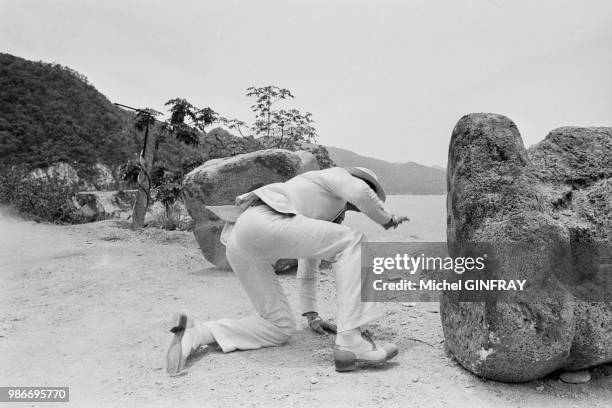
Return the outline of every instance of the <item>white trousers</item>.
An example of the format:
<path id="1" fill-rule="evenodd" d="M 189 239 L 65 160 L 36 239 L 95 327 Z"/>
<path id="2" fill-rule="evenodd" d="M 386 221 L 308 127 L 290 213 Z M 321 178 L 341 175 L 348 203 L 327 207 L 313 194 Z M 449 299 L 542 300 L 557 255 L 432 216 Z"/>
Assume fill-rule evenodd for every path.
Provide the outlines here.
<path id="1" fill-rule="evenodd" d="M 280 345 L 286 342 L 296 330 L 296 319 L 281 285 L 273 269 L 273 264 L 278 258 L 325 259 L 337 255 L 337 260 L 333 265 L 336 281 L 338 307 L 336 320 L 339 331 L 354 329 L 381 316 L 379 304 L 371 302 L 361 302 L 361 242 L 365 239 L 364 234 L 345 226 L 298 215 L 292 216 L 278 213 L 264 205 L 248 208 L 238 219 L 233 229 L 225 236 L 227 258 L 259 315 L 237 319 L 224 319 L 204 323 L 224 352 L 253 349 Z"/>

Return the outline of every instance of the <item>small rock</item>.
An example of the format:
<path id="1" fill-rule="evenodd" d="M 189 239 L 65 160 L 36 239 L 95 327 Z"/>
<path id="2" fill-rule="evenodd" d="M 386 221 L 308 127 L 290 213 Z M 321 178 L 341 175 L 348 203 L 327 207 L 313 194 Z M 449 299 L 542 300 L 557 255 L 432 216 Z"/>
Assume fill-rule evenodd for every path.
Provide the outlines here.
<path id="1" fill-rule="evenodd" d="M 544 390 L 544 386 L 543 385 L 539 385 L 541 386 L 537 386 L 536 389 L 535 387 L 536 391 L 540 392 Z"/>
<path id="2" fill-rule="evenodd" d="M 585 370 L 581 370 L 579 371 L 568 371 L 561 373 L 559 377 L 563 382 L 571 384 L 581 384 L 589 382 L 591 378 L 589 371 Z"/>
<path id="3" fill-rule="evenodd" d="M 318 378 L 313 376 L 314 377 L 310 377 L 309 380 L 311 384 L 317 384 L 319 380 Z"/>

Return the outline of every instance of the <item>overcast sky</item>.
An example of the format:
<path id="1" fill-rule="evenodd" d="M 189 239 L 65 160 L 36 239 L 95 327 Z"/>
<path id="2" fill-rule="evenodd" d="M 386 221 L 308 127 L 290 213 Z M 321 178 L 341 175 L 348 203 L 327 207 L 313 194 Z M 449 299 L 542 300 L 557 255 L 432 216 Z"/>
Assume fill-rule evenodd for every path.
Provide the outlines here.
<path id="1" fill-rule="evenodd" d="M 209 106 L 226 116 L 251 122 L 250 102 L 244 95 L 247 87 L 272 84 L 291 89 L 296 98 L 291 105 L 313 113 L 322 144 L 346 148 L 367 155 L 397 162 L 411 161 L 446 166 L 448 142 L 454 124 L 464 113 L 485 111 L 505 114 L 517 123 L 527 146 L 540 141 L 552 128 L 568 125 L 591 126 L 612 126 L 612 0 L 522 0 L 286 1 L 227 1 L 92 1 L 0 0 L 0 50 L 28 59 L 62 63 L 85 74 L 94 85 L 112 101 L 139 107 L 149 106 L 162 111 L 165 100 L 183 96 L 199 107 Z"/>

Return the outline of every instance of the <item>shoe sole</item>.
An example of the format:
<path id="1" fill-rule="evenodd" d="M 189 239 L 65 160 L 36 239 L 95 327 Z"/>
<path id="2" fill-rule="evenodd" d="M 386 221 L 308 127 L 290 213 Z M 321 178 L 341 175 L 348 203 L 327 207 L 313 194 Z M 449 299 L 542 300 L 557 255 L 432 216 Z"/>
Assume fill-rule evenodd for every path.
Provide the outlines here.
<path id="1" fill-rule="evenodd" d="M 187 326 L 187 315 L 182 313 L 174 316 L 172 325 L 173 327 L 169 330 L 175 334 L 168 349 L 166 358 L 167 360 L 167 372 L 171 375 L 176 375 L 180 373 L 185 366 L 186 360 L 186 356 L 182 356 L 182 351 L 181 342 Z"/>
<path id="2" fill-rule="evenodd" d="M 371 366 L 379 366 L 387 362 L 393 358 L 398 355 L 398 350 L 393 350 L 388 356 L 383 359 L 379 360 L 350 359 L 335 359 L 335 368 L 337 372 L 346 372 L 353 371 L 360 367 Z"/>

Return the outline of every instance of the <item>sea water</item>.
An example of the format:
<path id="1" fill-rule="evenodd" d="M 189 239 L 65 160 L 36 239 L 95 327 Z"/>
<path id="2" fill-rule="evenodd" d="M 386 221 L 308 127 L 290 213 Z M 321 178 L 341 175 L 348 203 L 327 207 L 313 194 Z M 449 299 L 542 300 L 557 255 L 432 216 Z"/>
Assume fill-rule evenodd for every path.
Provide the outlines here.
<path id="1" fill-rule="evenodd" d="M 369 241 L 384 242 L 446 242 L 446 195 L 389 195 L 387 199 L 385 205 L 392 214 L 409 216 L 410 221 L 403 224 L 396 229 L 385 230 L 362 214 L 348 211 L 344 224 L 363 232 L 367 235 Z"/>

